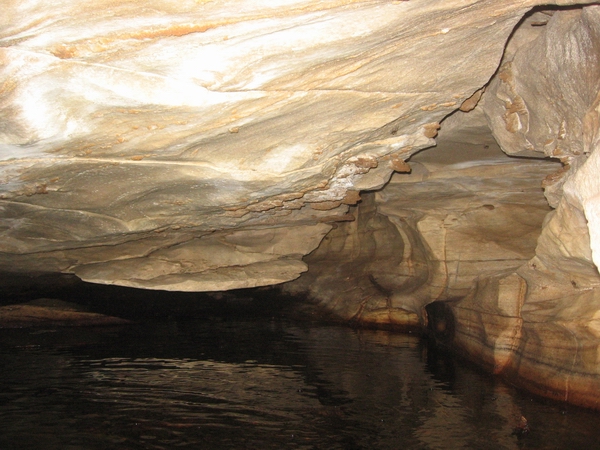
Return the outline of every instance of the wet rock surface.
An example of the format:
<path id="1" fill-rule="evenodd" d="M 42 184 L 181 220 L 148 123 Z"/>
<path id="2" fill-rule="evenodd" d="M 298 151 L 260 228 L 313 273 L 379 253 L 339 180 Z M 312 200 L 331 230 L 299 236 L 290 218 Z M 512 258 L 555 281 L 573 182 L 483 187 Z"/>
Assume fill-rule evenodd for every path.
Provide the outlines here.
<path id="1" fill-rule="evenodd" d="M 484 106 L 504 101 L 513 105 L 501 91 L 509 86 L 512 93 L 523 100 L 517 112 L 506 111 L 503 126 L 493 115 L 492 128 L 500 145 L 510 153 L 518 148 L 530 148 L 561 160 L 565 168 L 546 178 L 544 184 L 549 203 L 556 208 L 545 219 L 533 258 L 515 271 L 476 280 L 474 289 L 452 308 L 456 321 L 455 345 L 468 355 L 519 384 L 539 394 L 599 409 L 598 319 L 600 279 L 596 252 L 598 177 L 595 169 L 598 156 L 598 94 L 600 67 L 597 57 L 600 9 L 593 6 L 585 9 L 555 12 L 547 24 L 545 32 L 530 40 L 508 57 L 496 80 L 490 84 L 494 96 L 485 95 Z M 544 76 L 533 77 L 534 70 L 544 70 Z M 518 122 L 515 114 L 530 123 Z M 540 111 L 548 111 L 548 116 L 541 117 Z"/>

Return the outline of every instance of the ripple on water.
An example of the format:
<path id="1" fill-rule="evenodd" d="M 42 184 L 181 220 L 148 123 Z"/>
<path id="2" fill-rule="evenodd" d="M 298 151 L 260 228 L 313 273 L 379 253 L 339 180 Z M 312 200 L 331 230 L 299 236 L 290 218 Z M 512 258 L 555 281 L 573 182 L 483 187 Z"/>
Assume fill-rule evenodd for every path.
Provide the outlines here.
<path id="1" fill-rule="evenodd" d="M 434 353 L 425 342 L 414 336 L 330 326 L 295 324 L 279 319 L 255 317 L 251 320 L 155 322 L 114 329 L 59 329 L 52 333 L 32 333 L 22 330 L 0 330 L 0 449 L 168 449 L 172 448 L 341 449 L 441 449 L 594 448 L 600 437 L 596 414 L 575 408 L 564 409 L 561 405 L 533 399 L 452 359 Z M 532 431 L 524 438 L 511 433 L 521 416 L 527 417 Z"/>

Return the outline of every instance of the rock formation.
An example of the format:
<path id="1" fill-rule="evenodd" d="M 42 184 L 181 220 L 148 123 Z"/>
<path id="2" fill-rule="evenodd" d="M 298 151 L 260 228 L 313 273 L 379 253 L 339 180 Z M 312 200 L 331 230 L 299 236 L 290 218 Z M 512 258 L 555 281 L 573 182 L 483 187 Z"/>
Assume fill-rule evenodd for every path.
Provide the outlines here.
<path id="1" fill-rule="evenodd" d="M 469 119 L 470 130 L 459 127 L 468 117 L 462 112 L 450 118 L 440 134 L 437 147 L 414 156 L 410 161 L 411 174 L 395 174 L 383 190 L 363 194 L 363 201 L 352 209 L 358 220 L 340 224 L 328 234 L 319 248 L 304 260 L 309 264 L 309 271 L 295 283 L 285 286 L 292 293 L 310 292 L 312 296 L 321 300 L 327 308 L 338 310 L 338 314 L 361 323 L 386 324 L 399 328 L 418 328 L 427 320 L 423 307 L 432 301 L 454 299 L 469 294 L 474 279 L 517 269 L 534 256 L 536 241 L 544 220 L 550 209 L 541 189 L 541 179 L 556 172 L 561 165 L 544 160 L 508 158 L 493 142 L 493 138 Z M 462 138 L 470 137 L 475 144 L 452 142 L 453 129 L 460 129 Z"/>
<path id="2" fill-rule="evenodd" d="M 600 7 L 593 6 L 582 9 L 556 11 L 542 32 L 535 37 L 515 35 L 515 48 L 511 48 L 485 96 L 483 106 L 496 139 L 509 155 L 524 150 L 538 152 L 560 160 L 564 168 L 543 180 L 549 204 L 555 208 L 545 219 L 534 257 L 515 271 L 477 280 L 473 290 L 452 308 L 456 318 L 456 341 L 466 352 L 498 373 L 503 373 L 539 394 L 596 408 L 600 408 L 599 316 L 600 288 L 598 244 L 600 194 L 597 171 L 600 86 Z M 501 117 L 495 116 L 501 107 L 504 111 Z"/>
<path id="3" fill-rule="evenodd" d="M 355 208 L 356 224 L 343 225 L 347 230 L 331 232 L 322 247 L 305 261 L 318 268 L 287 288 L 292 292 L 308 291 L 327 307 L 359 322 L 412 327 L 427 323 L 439 339 L 491 370 L 539 394 L 595 408 L 600 407 L 600 372 L 598 320 L 600 307 L 597 244 L 599 202 L 597 153 L 600 74 L 600 7 L 578 9 L 540 11 L 527 17 L 511 38 L 499 69 L 473 104 L 447 118 L 441 125 L 437 148 L 414 156 L 410 161 L 413 171 L 410 175 L 396 174 L 386 188 L 372 195 L 376 210 L 362 204 Z M 389 235 L 396 235 L 394 248 L 372 223 L 386 223 Z M 348 289 L 335 289 L 332 280 L 341 269 Z M 435 300 L 446 301 L 445 307 L 423 312 L 423 306 Z M 504 153 L 527 159 L 501 157 L 494 149 L 497 141 Z M 334 260 L 354 261 L 333 267 Z M 368 256 L 363 249 L 382 248 Z M 550 157 L 560 165 L 542 158 Z"/>
<path id="4" fill-rule="evenodd" d="M 307 294 L 341 317 L 366 324 L 412 328 L 429 326 L 468 356 L 539 393 L 596 408 L 600 399 L 599 323 L 600 205 L 599 157 L 600 6 L 583 1 L 450 0 L 236 2 L 235 8 L 221 0 L 118 2 L 103 0 L 49 4 L 31 0 L 6 2 L 0 25 L 0 270 L 4 272 L 69 272 L 87 281 L 162 290 L 214 291 L 285 283 L 287 292 Z M 426 310 L 431 302 L 446 302 L 442 308 Z"/>

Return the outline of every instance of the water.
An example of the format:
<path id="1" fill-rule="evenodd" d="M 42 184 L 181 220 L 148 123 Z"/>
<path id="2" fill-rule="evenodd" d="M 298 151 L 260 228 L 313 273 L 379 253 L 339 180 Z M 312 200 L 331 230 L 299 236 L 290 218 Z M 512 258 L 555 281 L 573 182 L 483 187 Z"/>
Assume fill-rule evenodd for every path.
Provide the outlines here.
<path id="1" fill-rule="evenodd" d="M 285 307 L 270 309 L 251 301 L 230 310 L 206 309 L 194 316 L 187 313 L 172 317 L 143 316 L 135 325 L 109 328 L 63 328 L 0 330 L 0 449 L 78 450 L 83 449 L 447 449 L 547 449 L 598 448 L 600 437 L 597 413 L 533 398 L 461 362 L 436 353 L 425 341 L 416 336 L 350 328 L 297 319 L 284 313 Z M 527 418 L 531 431 L 522 437 L 513 433 L 522 415 Z"/>

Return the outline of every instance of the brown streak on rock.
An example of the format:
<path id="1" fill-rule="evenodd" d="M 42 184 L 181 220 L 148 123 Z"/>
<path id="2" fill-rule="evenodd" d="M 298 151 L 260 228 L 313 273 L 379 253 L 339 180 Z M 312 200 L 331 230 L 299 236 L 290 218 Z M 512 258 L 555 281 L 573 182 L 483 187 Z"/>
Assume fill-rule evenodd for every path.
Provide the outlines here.
<path id="1" fill-rule="evenodd" d="M 356 191 L 348 191 L 342 201 L 343 204 L 350 205 L 354 205 L 360 201 L 361 201 L 361 199 L 360 192 Z"/>
<path id="2" fill-rule="evenodd" d="M 477 105 L 482 95 L 485 91 L 485 88 L 483 88 L 478 90 L 462 103 L 459 109 L 464 112 L 468 112 L 474 109 Z"/>

